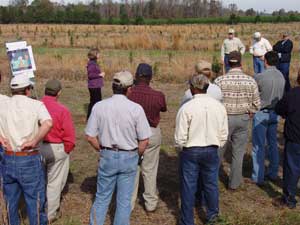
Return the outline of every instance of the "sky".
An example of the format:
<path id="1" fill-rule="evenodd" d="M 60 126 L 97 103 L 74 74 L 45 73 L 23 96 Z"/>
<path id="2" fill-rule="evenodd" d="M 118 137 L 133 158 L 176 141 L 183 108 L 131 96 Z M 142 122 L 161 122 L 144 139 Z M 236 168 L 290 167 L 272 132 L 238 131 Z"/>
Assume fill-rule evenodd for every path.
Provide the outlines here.
<path id="1" fill-rule="evenodd" d="M 300 1 L 298 0 L 246 0 L 222 0 L 223 4 L 226 6 L 231 3 L 234 3 L 238 5 L 238 8 L 245 10 L 246 9 L 253 8 L 257 11 L 262 11 L 266 10 L 268 12 L 272 12 L 279 9 L 283 8 L 287 11 L 292 10 L 296 10 L 300 11 Z M 75 2 L 75 3 L 80 1 L 84 2 L 88 2 L 91 0 L 64 0 L 62 1 L 66 3 L 71 2 Z M 0 5 L 7 5 L 9 1 L 10 0 L 0 0 Z M 60 2 L 63 0 L 52 0 L 53 2 L 58 1 L 56 2 Z"/>
<path id="2" fill-rule="evenodd" d="M 287 11 L 294 10 L 300 11 L 300 1 L 298 0 L 249 0 L 222 0 L 225 6 L 231 3 L 233 3 L 237 4 L 238 8 L 245 10 L 246 9 L 253 8 L 257 11 L 262 11 L 266 10 L 268 12 L 272 12 L 280 9 L 283 8 Z"/>

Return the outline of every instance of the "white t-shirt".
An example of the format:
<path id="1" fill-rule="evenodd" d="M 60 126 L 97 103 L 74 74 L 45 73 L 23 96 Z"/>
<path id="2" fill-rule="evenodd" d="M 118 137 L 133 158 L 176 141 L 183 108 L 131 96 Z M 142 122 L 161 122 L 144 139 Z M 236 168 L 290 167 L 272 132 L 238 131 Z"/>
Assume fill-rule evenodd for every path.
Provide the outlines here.
<path id="1" fill-rule="evenodd" d="M 220 87 L 215 84 L 211 83 L 210 83 L 208 88 L 207 90 L 207 94 L 213 98 L 221 102 L 222 102 L 223 96 Z M 181 106 L 185 104 L 186 102 L 190 101 L 193 97 L 190 89 L 188 89 L 185 93 L 183 99 L 182 97 Z"/>

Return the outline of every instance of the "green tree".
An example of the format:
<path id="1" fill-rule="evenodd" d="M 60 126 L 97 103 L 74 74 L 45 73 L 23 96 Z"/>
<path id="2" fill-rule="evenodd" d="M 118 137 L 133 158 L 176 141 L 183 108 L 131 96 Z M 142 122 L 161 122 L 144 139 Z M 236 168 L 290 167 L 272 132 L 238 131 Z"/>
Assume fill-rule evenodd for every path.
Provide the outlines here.
<path id="1" fill-rule="evenodd" d="M 130 21 L 129 20 L 128 14 L 126 8 L 125 4 L 121 4 L 120 7 L 120 22 L 122 25 L 129 24 Z"/>

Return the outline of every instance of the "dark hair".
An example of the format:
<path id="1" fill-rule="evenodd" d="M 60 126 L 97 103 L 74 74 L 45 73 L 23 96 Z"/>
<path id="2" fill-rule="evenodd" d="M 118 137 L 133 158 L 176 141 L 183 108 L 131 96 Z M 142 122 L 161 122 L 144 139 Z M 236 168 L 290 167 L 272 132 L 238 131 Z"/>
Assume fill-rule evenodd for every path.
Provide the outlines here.
<path id="1" fill-rule="evenodd" d="M 152 79 L 152 77 L 147 76 L 143 76 L 137 75 L 135 78 L 135 84 L 143 83 L 150 84 L 150 83 Z"/>
<path id="2" fill-rule="evenodd" d="M 32 88 L 32 86 L 30 85 L 28 86 L 23 88 L 15 89 L 11 89 L 11 90 L 12 95 L 26 95 L 26 91 L 29 90 L 33 89 Z"/>
<path id="3" fill-rule="evenodd" d="M 46 88 L 45 91 L 45 95 L 50 96 L 56 97 L 58 95 L 59 91 L 55 92 L 52 90 L 50 90 Z"/>
<path id="4" fill-rule="evenodd" d="M 97 48 L 94 48 L 90 49 L 90 50 L 88 54 L 88 58 L 91 60 L 97 60 L 97 54 L 99 54 L 99 49 Z"/>
<path id="5" fill-rule="evenodd" d="M 266 53 L 264 57 L 265 57 L 265 60 L 269 66 L 277 66 L 279 62 L 279 58 L 277 53 L 274 51 L 270 51 Z"/>
<path id="6" fill-rule="evenodd" d="M 127 87 L 125 88 L 120 85 L 113 83 L 112 86 L 113 94 L 119 94 L 126 95 L 127 91 L 129 87 Z"/>

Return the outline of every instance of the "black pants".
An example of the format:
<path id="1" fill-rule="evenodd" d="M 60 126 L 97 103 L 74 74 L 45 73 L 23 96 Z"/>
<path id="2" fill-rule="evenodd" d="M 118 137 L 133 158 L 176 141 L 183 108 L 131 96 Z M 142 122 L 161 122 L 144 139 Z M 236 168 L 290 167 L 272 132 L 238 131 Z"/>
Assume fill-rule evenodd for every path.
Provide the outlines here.
<path id="1" fill-rule="evenodd" d="M 88 119 L 91 113 L 93 106 L 98 102 L 102 100 L 101 88 L 89 88 L 90 98 L 90 102 L 88 107 L 87 118 Z"/>

